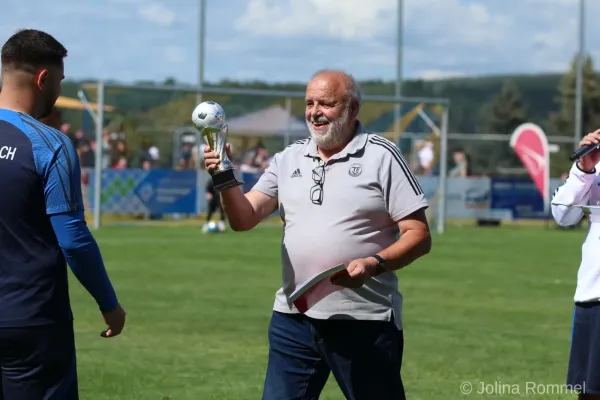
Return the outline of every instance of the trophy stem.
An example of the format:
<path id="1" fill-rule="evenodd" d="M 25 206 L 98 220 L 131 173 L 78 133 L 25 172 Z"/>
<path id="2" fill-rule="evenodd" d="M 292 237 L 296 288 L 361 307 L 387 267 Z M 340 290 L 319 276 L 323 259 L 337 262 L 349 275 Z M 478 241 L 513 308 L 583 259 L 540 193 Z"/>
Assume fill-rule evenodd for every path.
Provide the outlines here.
<path id="1" fill-rule="evenodd" d="M 201 133 L 201 137 L 202 135 L 204 137 L 206 142 L 212 151 L 216 151 L 215 146 L 214 140 L 209 128 L 204 128 Z"/>

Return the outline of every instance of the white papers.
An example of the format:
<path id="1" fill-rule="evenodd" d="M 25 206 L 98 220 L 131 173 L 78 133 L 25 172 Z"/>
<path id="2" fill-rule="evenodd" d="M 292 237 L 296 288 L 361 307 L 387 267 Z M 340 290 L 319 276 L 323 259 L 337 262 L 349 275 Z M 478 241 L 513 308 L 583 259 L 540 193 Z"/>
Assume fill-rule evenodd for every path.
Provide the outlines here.
<path id="1" fill-rule="evenodd" d="M 552 203 L 553 205 L 557 205 L 570 207 L 574 207 L 581 208 L 585 213 L 589 213 L 595 215 L 600 215 L 600 205 L 592 205 L 584 204 L 572 205 L 556 203 Z"/>
<path id="2" fill-rule="evenodd" d="M 322 281 L 327 278 L 329 278 L 337 273 L 346 269 L 346 265 L 342 264 L 330 268 L 314 275 L 310 278 L 304 282 L 296 286 L 296 288 L 289 298 L 289 301 L 294 302 L 298 299 L 310 289 L 318 283 Z"/>
<path id="3" fill-rule="evenodd" d="M 575 207 L 581 208 L 585 213 L 589 213 L 595 215 L 600 214 L 600 206 L 586 205 L 575 205 Z"/>

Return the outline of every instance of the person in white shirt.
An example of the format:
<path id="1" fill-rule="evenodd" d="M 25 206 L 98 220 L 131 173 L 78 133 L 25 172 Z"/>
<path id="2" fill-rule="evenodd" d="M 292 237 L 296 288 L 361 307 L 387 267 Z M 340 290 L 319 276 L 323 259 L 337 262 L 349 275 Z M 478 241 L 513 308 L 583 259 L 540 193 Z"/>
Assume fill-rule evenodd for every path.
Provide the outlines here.
<path id="1" fill-rule="evenodd" d="M 590 224 L 586 239 L 582 247 L 582 256 L 577 277 L 577 285 L 574 297 L 573 325 L 567 376 L 567 387 L 579 392 L 579 400 L 600 400 L 600 216 L 590 214 Z M 597 168 L 600 168 L 600 151 L 596 150 L 583 157 L 573 165 L 565 182 L 555 191 L 552 201 L 552 213 L 555 220 L 560 226 L 570 226 L 578 223 L 584 215 L 581 207 L 575 205 L 600 205 L 600 179 Z M 584 137 L 579 146 L 600 144 L 600 129 Z"/>
<path id="2" fill-rule="evenodd" d="M 419 164 L 420 170 L 423 175 L 430 175 L 432 171 L 435 157 L 434 148 L 433 143 L 429 141 L 425 141 L 421 140 L 417 144 Z"/>

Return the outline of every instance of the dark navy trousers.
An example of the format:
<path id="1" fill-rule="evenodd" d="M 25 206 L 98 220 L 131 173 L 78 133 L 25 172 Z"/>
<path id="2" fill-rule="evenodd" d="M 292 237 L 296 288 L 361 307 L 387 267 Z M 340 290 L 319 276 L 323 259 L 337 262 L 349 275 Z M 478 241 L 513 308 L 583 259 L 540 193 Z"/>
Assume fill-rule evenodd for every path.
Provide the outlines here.
<path id="1" fill-rule="evenodd" d="M 67 324 L 59 324 L 18 328 L 0 328 L 0 400 L 75 400 L 79 399 L 74 334 L 72 322 Z"/>
<path id="2" fill-rule="evenodd" d="M 570 389 L 592 395 L 600 395 L 600 302 L 594 301 L 595 302 L 576 303 L 573 314 L 572 336 L 571 340 L 567 379 L 567 387 Z"/>
<path id="3" fill-rule="evenodd" d="M 337 320 L 321 320 L 313 319 L 301 314 L 288 314 L 273 312 L 268 331 L 269 345 L 269 353 L 267 370 L 262 400 L 317 400 L 331 372 L 347 400 L 406 400 L 401 375 L 401 368 L 404 342 L 402 331 L 397 329 L 393 321 Z"/>

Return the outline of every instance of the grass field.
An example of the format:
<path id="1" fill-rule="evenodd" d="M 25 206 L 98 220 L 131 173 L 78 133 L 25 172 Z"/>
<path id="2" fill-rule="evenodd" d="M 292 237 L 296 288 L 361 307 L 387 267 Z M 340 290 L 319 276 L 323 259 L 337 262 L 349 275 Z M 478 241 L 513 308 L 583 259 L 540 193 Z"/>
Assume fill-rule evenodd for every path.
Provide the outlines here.
<path id="1" fill-rule="evenodd" d="M 108 268 L 128 315 L 128 323 L 122 336 L 111 341 L 98 336 L 103 325 L 95 304 L 74 278 L 70 280 L 77 338 L 80 387 L 82 399 L 199 400 L 212 399 L 227 400 L 260 399 L 267 354 L 267 329 L 274 293 L 280 284 L 279 247 L 281 234 L 279 228 L 263 226 L 252 232 L 203 235 L 198 227 L 106 227 L 96 234 Z M 544 394 L 543 390 L 564 390 L 557 387 L 565 381 L 572 313 L 572 298 L 584 231 L 559 231 L 552 229 L 511 227 L 498 229 L 452 228 L 442 237 L 435 236 L 432 253 L 399 273 L 401 290 L 405 296 L 404 311 L 405 345 L 403 375 L 409 400 L 497 399 L 533 398 L 538 399 L 573 399 L 573 394 Z M 321 399 L 344 399 L 334 380 L 330 379 Z M 473 392 L 467 396 L 461 394 L 460 386 L 465 380 L 473 384 Z M 489 395 L 477 394 L 482 381 L 488 386 Z M 542 386 L 528 393 L 528 381 Z"/>

